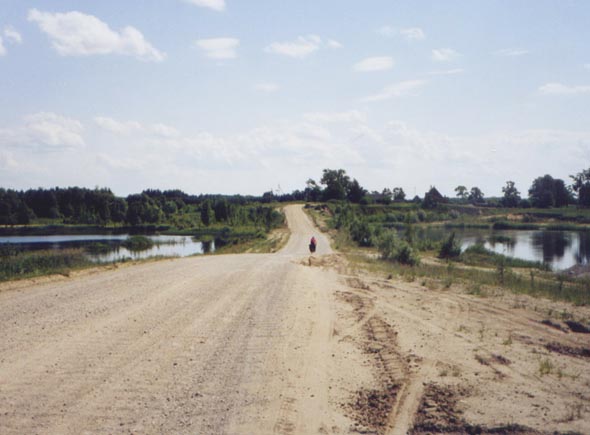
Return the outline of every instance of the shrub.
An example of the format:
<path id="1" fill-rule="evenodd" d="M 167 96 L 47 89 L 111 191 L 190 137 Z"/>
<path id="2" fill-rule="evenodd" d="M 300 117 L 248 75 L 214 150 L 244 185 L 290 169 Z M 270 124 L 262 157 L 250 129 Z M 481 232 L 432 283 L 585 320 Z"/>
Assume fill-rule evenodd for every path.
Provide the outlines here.
<path id="1" fill-rule="evenodd" d="M 406 241 L 400 240 L 394 232 L 388 231 L 382 235 L 378 243 L 378 248 L 383 259 L 413 266 L 419 264 L 420 259 L 416 251 Z"/>
<path id="2" fill-rule="evenodd" d="M 355 219 L 352 223 L 350 227 L 350 232 L 351 238 L 361 246 L 370 247 L 368 246 L 373 246 L 373 237 L 371 229 L 369 225 L 365 220 L 361 220 Z"/>
<path id="3" fill-rule="evenodd" d="M 447 259 L 460 257 L 461 250 L 455 239 L 455 232 L 452 232 L 448 238 L 442 245 L 439 254 L 439 258 Z"/>
<path id="4" fill-rule="evenodd" d="M 150 238 L 143 236 L 131 236 L 125 240 L 122 244 L 124 247 L 131 251 L 140 251 L 149 249 L 153 247 L 154 243 Z"/>

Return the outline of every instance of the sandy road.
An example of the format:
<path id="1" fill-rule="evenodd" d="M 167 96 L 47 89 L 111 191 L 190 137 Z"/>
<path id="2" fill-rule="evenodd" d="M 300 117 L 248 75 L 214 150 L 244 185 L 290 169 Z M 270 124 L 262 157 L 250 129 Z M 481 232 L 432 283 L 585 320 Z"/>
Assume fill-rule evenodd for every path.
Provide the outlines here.
<path id="1" fill-rule="evenodd" d="M 285 209 L 292 235 L 286 247 L 278 253 L 207 256 L 156 262 L 66 278 L 7 284 L 0 287 L 0 434 L 334 434 L 357 433 L 394 434 L 519 434 L 590 433 L 590 334 L 569 330 L 566 318 L 590 319 L 590 309 L 491 289 L 485 296 L 471 295 L 469 289 L 455 283 L 449 288 L 430 280 L 411 281 L 357 271 L 338 254 L 331 251 L 327 239 L 316 230 L 298 205 Z M 319 240 L 318 253 L 310 258 L 306 246 L 312 234 Z"/>
<path id="2" fill-rule="evenodd" d="M 163 261 L 0 291 L 0 434 L 161 433 L 316 433 L 324 428 L 347 427 L 349 423 L 330 394 L 329 357 L 332 312 L 327 294 L 337 282 L 335 273 L 302 265 L 308 259 L 308 239 L 314 234 L 319 241 L 317 256 L 331 253 L 327 239 L 318 233 L 298 206 L 285 210 L 292 234 L 287 246 L 278 254 L 213 256 Z"/>

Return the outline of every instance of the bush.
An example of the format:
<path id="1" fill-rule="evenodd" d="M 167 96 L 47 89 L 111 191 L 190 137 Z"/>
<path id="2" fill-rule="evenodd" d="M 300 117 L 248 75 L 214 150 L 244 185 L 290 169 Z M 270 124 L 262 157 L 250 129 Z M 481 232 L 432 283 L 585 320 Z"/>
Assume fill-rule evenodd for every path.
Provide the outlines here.
<path id="1" fill-rule="evenodd" d="M 460 246 L 457 243 L 455 239 L 455 232 L 452 232 L 448 238 L 442 245 L 439 254 L 439 258 L 446 259 L 456 258 L 460 256 L 461 252 Z"/>
<path id="2" fill-rule="evenodd" d="M 379 241 L 378 246 L 379 251 L 383 259 L 413 266 L 419 264 L 420 259 L 415 250 L 406 241 L 400 240 L 394 232 L 388 231 L 382 235 Z"/>
<path id="3" fill-rule="evenodd" d="M 361 220 L 355 219 L 352 223 L 350 227 L 350 232 L 351 238 L 361 246 L 369 247 L 373 245 L 373 240 L 372 233 L 371 229 L 369 225 L 365 220 Z"/>
<path id="4" fill-rule="evenodd" d="M 149 249 L 153 247 L 154 243 L 150 238 L 143 236 L 130 236 L 121 244 L 126 248 L 131 251 L 141 251 Z"/>

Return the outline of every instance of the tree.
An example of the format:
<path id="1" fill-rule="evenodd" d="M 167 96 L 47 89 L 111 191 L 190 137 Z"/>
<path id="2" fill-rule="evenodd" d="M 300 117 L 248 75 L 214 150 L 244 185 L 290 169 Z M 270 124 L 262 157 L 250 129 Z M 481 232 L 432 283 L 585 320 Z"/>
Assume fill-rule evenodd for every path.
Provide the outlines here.
<path id="1" fill-rule="evenodd" d="M 521 199 L 520 192 L 516 189 L 514 181 L 507 181 L 506 186 L 501 189 L 504 195 L 500 202 L 505 207 L 517 207 Z"/>
<path id="2" fill-rule="evenodd" d="M 565 206 L 573 202 L 572 194 L 566 187 L 564 181 L 560 179 L 555 179 L 547 174 L 543 176 L 535 179 L 529 191 L 529 197 L 534 208 L 535 207 L 544 208 Z"/>
<path id="3" fill-rule="evenodd" d="M 214 213 L 211 205 L 211 201 L 209 200 L 205 200 L 201 205 L 201 219 L 202 223 L 206 226 L 208 226 L 213 222 L 214 218 Z"/>
<path id="4" fill-rule="evenodd" d="M 347 198 L 350 202 L 355 203 L 360 203 L 363 198 L 367 192 L 364 188 L 362 188 L 357 180 L 353 178 L 353 181 L 349 183 L 347 191 Z"/>
<path id="5" fill-rule="evenodd" d="M 467 199 L 469 195 L 468 191 L 466 187 L 462 185 L 461 185 L 459 186 L 458 186 L 454 189 L 457 197 L 463 200 L 467 200 Z"/>
<path id="6" fill-rule="evenodd" d="M 469 194 L 468 198 L 471 203 L 476 204 L 485 202 L 483 192 L 477 187 L 472 187 Z"/>
<path id="7" fill-rule="evenodd" d="M 309 201 L 316 202 L 320 200 L 322 194 L 321 189 L 318 185 L 315 180 L 309 178 L 306 182 L 306 187 L 304 191 L 304 197 L 305 201 Z"/>
<path id="8" fill-rule="evenodd" d="M 346 199 L 350 183 L 350 179 L 343 169 L 334 170 L 328 169 L 324 169 L 321 181 L 321 184 L 326 186 L 323 193 L 323 199 L 327 201 L 331 199 L 342 200 Z"/>
<path id="9" fill-rule="evenodd" d="M 403 188 L 399 187 L 395 187 L 393 190 L 393 197 L 394 201 L 399 202 L 405 201 L 406 195 L 404 191 Z"/>
<path id="10" fill-rule="evenodd" d="M 590 168 L 575 175 L 570 175 L 570 177 L 573 181 L 572 188 L 574 192 L 578 195 L 578 204 L 581 206 L 586 207 L 590 206 Z"/>
<path id="11" fill-rule="evenodd" d="M 431 209 L 435 208 L 442 203 L 446 201 L 437 189 L 432 185 L 430 189 L 427 193 L 426 191 L 422 205 L 424 208 Z"/>
<path id="12" fill-rule="evenodd" d="M 389 205 L 392 201 L 393 196 L 393 192 L 388 188 L 384 188 L 380 196 L 380 200 L 379 202 L 383 203 L 385 205 Z"/>

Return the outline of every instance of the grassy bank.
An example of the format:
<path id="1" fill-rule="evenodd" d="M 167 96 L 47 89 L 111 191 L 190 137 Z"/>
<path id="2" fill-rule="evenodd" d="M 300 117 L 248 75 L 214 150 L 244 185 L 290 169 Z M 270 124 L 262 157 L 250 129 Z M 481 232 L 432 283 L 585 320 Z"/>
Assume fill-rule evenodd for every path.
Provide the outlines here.
<path id="1" fill-rule="evenodd" d="M 0 254 L 0 281 L 5 281 L 39 276 L 51 274 L 62 274 L 66 275 L 73 270 L 96 266 L 96 264 L 89 261 L 85 255 L 83 249 L 72 249 L 26 252 L 20 252 L 16 250 L 7 248 L 3 248 Z"/>

